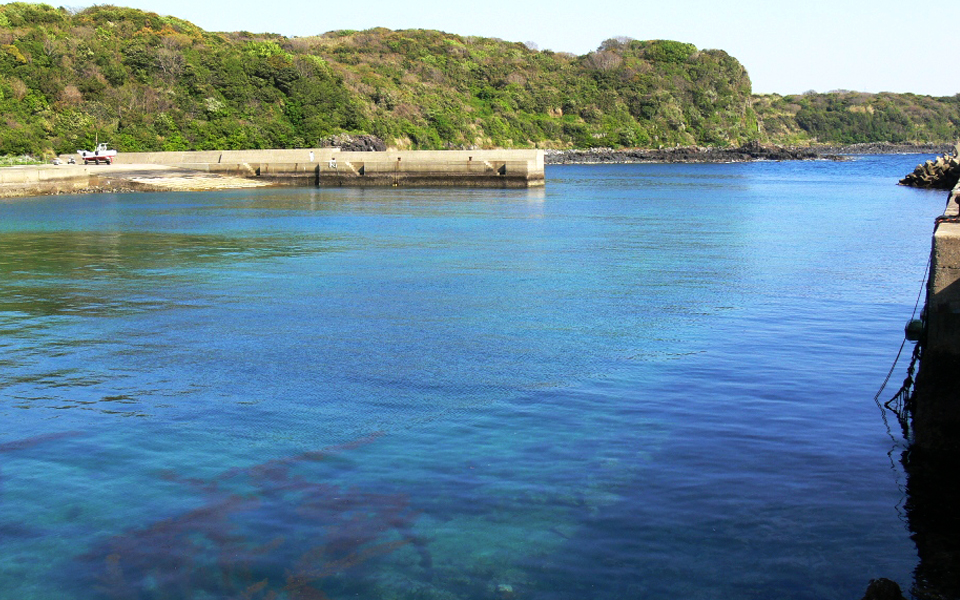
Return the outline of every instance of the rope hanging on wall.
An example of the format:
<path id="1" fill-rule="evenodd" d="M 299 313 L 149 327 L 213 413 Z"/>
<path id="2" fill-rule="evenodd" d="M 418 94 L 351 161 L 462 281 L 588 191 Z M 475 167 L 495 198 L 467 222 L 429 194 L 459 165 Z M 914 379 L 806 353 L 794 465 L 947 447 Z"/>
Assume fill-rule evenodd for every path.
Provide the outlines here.
<path id="1" fill-rule="evenodd" d="M 884 421 L 886 425 L 886 410 L 894 413 L 901 428 L 904 439 L 911 441 L 911 431 L 910 422 L 914 408 L 913 394 L 915 381 L 914 377 L 917 363 L 921 360 L 924 346 L 924 341 L 922 337 L 916 342 L 907 371 L 907 375 L 900 388 L 892 398 L 882 405 L 879 399 L 893 374 L 909 337 L 905 330 L 905 335 L 893 364 L 884 381 L 874 398 L 875 402 L 882 412 Z M 926 288 L 931 263 L 928 259 L 920 290 L 910 321 L 914 321 Z M 921 312 L 920 319 L 925 328 L 925 322 L 926 310 Z"/>

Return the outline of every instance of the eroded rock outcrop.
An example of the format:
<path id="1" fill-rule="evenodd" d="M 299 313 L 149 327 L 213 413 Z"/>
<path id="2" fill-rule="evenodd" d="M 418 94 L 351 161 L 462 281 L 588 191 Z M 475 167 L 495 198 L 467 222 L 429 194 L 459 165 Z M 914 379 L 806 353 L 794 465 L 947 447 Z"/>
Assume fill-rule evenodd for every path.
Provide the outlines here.
<path id="1" fill-rule="evenodd" d="M 915 170 L 900 181 L 900 184 L 919 188 L 952 190 L 960 181 L 960 143 L 954 147 L 953 153 L 940 156 L 933 160 L 929 160 L 922 164 L 917 166 Z"/>
<path id="2" fill-rule="evenodd" d="M 357 135 L 341 134 L 322 139 L 320 145 L 322 147 L 339 147 L 342 151 L 349 152 L 372 151 L 386 151 L 386 145 L 382 139 L 376 136 L 370 135 Z"/>

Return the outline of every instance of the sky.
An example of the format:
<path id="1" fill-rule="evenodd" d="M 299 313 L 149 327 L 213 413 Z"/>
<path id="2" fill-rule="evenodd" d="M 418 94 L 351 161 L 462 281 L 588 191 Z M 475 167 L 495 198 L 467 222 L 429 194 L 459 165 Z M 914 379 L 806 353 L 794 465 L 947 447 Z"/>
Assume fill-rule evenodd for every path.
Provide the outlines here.
<path id="1" fill-rule="evenodd" d="M 454 34 L 502 38 L 507 41 L 533 42 L 541 49 L 582 54 L 596 49 L 604 39 L 623 36 L 641 40 L 668 39 L 691 43 L 701 49 L 723 49 L 739 60 L 749 71 L 755 93 L 795 94 L 811 90 L 824 92 L 842 89 L 870 92 L 891 91 L 950 97 L 960 92 L 960 63 L 957 59 L 960 35 L 960 0 L 921 2 L 898 0 L 724 0 L 654 0 L 554 0 L 550 2 L 527 0 L 485 0 L 474 2 L 451 0 L 369 0 L 346 2 L 311 0 L 108 0 L 67 6 L 74 8 L 107 3 L 132 7 L 182 18 L 210 31 L 243 31 L 281 34 L 289 37 L 316 35 L 339 29 L 366 29 L 374 27 L 436 29 Z"/>

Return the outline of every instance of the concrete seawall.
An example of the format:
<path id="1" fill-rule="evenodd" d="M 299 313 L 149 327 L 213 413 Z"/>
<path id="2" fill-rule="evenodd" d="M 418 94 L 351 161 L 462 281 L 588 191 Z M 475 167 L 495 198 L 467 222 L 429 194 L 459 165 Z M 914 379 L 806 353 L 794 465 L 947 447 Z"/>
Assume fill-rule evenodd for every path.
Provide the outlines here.
<path id="1" fill-rule="evenodd" d="M 185 191 L 218 190 L 269 186 L 277 183 L 270 180 L 208 173 L 192 169 L 155 164 L 74 165 L 65 164 L 61 165 L 40 165 L 0 168 L 0 198 L 8 198 L 65 194 L 74 194 L 104 192 L 154 191 Z"/>
<path id="2" fill-rule="evenodd" d="M 57 167 L 45 165 L 32 166 L 10 167 L 0 169 L 0 197 L 13 197 L 46 194 L 71 193 L 82 191 L 91 188 L 91 178 L 97 178 L 98 174 L 92 173 L 96 167 L 79 167 L 66 170 Z"/>
<path id="3" fill-rule="evenodd" d="M 457 186 L 480 187 L 534 187 L 544 185 L 544 155 L 543 150 L 411 151 L 361 152 L 342 152 L 335 148 L 316 148 L 312 149 L 136 153 L 119 153 L 115 164 L 149 164 L 173 166 L 211 173 L 266 179 L 300 185 L 343 186 Z"/>
<path id="4" fill-rule="evenodd" d="M 544 152 L 539 150 L 414 151 L 342 152 L 335 147 L 314 149 L 177 152 L 119 153 L 112 165 L 66 165 L 70 155 L 60 157 L 65 164 L 0 168 L 0 198 L 71 193 L 114 191 L 213 190 L 273 185 L 326 186 L 440 186 L 526 188 L 544 186 Z"/>
<path id="5" fill-rule="evenodd" d="M 62 165 L 29 165 L 23 166 L 0 168 L 0 198 L 8 198 L 47 195 L 84 193 L 103 191 L 116 191 L 150 189 L 150 186 L 140 186 L 133 178 L 146 172 L 164 169 L 164 167 L 148 167 L 134 171 L 106 166 Z"/>
<path id="6" fill-rule="evenodd" d="M 940 452 L 960 453 L 960 183 L 951 191 L 945 213 L 938 218 L 932 242 L 930 274 L 928 284 L 926 310 L 926 330 L 914 397 L 915 405 L 913 412 L 915 443 L 918 448 Z"/>

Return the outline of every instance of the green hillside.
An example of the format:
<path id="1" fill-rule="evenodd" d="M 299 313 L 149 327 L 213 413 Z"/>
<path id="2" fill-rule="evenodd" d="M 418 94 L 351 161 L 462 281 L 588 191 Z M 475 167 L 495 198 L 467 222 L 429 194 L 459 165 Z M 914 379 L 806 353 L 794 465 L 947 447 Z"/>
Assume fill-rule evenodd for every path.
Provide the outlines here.
<path id="1" fill-rule="evenodd" d="M 113 6 L 92 7 L 76 14 L 44 5 L 16 3 L 0 6 L 0 106 L 7 118 L 1 132 L 0 153 L 71 151 L 91 144 L 96 133 L 122 150 L 242 148 L 314 146 L 325 137 L 339 132 L 372 133 L 399 147 L 438 148 L 469 146 L 528 147 L 537 144 L 553 147 L 629 146 L 738 143 L 756 134 L 756 123 L 750 107 L 750 83 L 745 70 L 734 58 L 719 50 L 699 51 L 691 45 L 667 41 L 607 40 L 598 51 L 582 56 L 532 50 L 521 44 L 421 30 L 338 31 L 307 39 L 244 33 L 210 33 L 179 19 Z"/>
<path id="2" fill-rule="evenodd" d="M 126 8 L 100 5 L 76 12 L 40 4 L 15 3 L 0 6 L 0 107 L 6 120 L 0 124 L 0 154 L 65 153 L 92 146 L 97 135 L 122 151 L 312 147 L 335 133 L 371 133 L 400 148 L 521 147 L 650 147 L 682 145 L 731 146 L 753 140 L 798 142 L 859 140 L 871 136 L 946 141 L 958 136 L 958 98 L 891 97 L 860 99 L 833 96 L 753 97 L 748 73 L 738 61 L 721 50 L 699 50 L 688 43 L 608 39 L 595 51 L 583 56 L 530 49 L 522 44 L 422 30 L 336 31 L 313 37 L 290 38 L 269 34 L 207 32 L 183 20 Z"/>
<path id="3" fill-rule="evenodd" d="M 876 142 L 893 142 L 949 143 L 960 138 L 960 93 L 952 97 L 936 98 L 911 94 L 898 94 L 888 93 L 870 94 L 858 92 L 839 91 L 825 94 L 810 93 L 794 96 L 757 96 L 754 101 L 754 109 L 758 112 L 763 138 L 783 143 L 803 144 L 815 142 L 827 144 L 852 144 Z"/>

